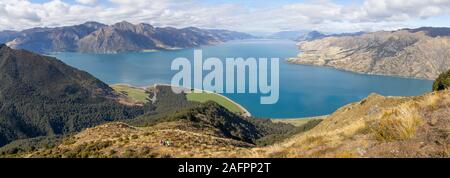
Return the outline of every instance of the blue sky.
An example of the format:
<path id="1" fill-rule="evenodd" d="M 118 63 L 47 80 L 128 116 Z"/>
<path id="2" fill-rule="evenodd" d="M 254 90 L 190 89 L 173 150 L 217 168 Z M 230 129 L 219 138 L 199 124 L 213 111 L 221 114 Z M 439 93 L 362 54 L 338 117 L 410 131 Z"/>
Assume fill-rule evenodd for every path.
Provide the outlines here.
<path id="1" fill-rule="evenodd" d="M 305 3 L 312 2 L 312 0 L 201 0 L 201 2 L 207 5 L 228 4 L 239 4 L 245 6 L 249 8 L 272 8 L 295 3 Z M 360 4 L 364 1 L 362 0 L 333 0 L 333 2 L 344 5 L 359 4 Z M 39 3 L 43 3 L 51 1 L 52 0 L 30 0 L 30 2 Z M 96 1 L 100 4 L 111 5 L 111 3 L 106 0 L 98 0 Z M 72 4 L 77 4 L 76 0 L 65 0 L 63 1 Z"/>
<path id="2" fill-rule="evenodd" d="M 156 26 L 169 26 L 180 27 L 195 26 L 205 28 L 218 28 L 259 33 L 269 33 L 288 30 L 318 30 L 326 32 L 343 32 L 389 30 L 404 28 L 413 28 L 423 26 L 431 26 L 450 27 L 450 0 L 0 0 L 0 26 L 0 30 L 17 30 L 39 26 L 57 26 L 78 24 L 87 21 L 97 21 L 108 24 L 125 20 L 134 23 L 149 23 Z"/>

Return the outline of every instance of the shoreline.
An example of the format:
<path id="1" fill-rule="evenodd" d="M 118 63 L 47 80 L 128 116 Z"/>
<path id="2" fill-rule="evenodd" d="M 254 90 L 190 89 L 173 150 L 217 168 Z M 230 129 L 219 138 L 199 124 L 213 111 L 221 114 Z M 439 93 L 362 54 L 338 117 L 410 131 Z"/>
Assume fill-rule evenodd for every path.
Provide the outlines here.
<path id="1" fill-rule="evenodd" d="M 238 103 L 231 99 L 221 94 L 215 93 L 213 94 L 215 94 L 222 97 L 231 102 L 241 109 L 244 112 L 241 115 L 245 117 L 252 117 L 252 114 L 244 107 Z"/>
<path id="2" fill-rule="evenodd" d="M 337 70 L 338 71 L 347 72 L 355 74 L 365 75 L 370 76 L 392 77 L 395 78 L 408 79 L 421 80 L 430 81 L 434 81 L 434 79 L 421 78 L 417 77 L 406 76 L 394 75 L 385 74 L 369 73 L 360 72 L 343 69 L 333 67 L 333 66 L 322 65 L 318 65 L 305 63 L 301 63 L 290 61 L 292 60 L 299 59 L 295 57 L 291 57 L 284 60 L 287 63 L 295 65 L 309 66 L 316 67 L 320 67 Z"/>
<path id="3" fill-rule="evenodd" d="M 247 117 L 252 117 L 252 114 L 244 107 L 238 103 L 231 99 L 219 93 L 215 93 L 207 90 L 193 89 L 193 92 L 197 92 L 201 93 L 202 92 L 210 94 L 214 94 L 223 98 L 229 101 L 238 107 L 243 113 L 241 113 L 242 116 Z M 154 86 L 160 85 L 163 86 L 168 86 L 172 87 L 172 85 L 166 84 L 154 84 Z M 186 93 L 190 93 L 192 92 L 191 89 L 185 89 L 188 90 Z M 179 88 L 181 88 L 180 86 Z"/>
<path id="4" fill-rule="evenodd" d="M 240 115 L 241 115 L 244 117 L 252 117 L 252 114 L 244 107 L 235 101 L 219 93 L 215 93 L 210 91 L 205 90 L 193 89 L 193 90 L 201 93 L 202 92 L 210 94 L 214 94 L 223 98 L 237 106 L 241 111 Z M 132 88 L 136 88 L 145 90 L 151 87 L 161 86 L 165 86 L 172 87 L 172 85 L 168 84 L 158 83 L 146 86 L 136 86 L 126 83 L 115 83 L 117 84 L 112 84 L 108 86 L 113 86 L 122 85 L 127 86 Z M 176 87 L 181 89 L 182 90 L 186 93 L 190 93 L 192 92 L 191 89 L 190 89 L 179 87 L 176 86 Z"/>
<path id="5" fill-rule="evenodd" d="M 221 97 L 225 99 L 233 104 L 238 107 L 241 111 L 240 115 L 244 117 L 253 117 L 253 116 L 250 111 L 248 111 L 245 107 L 233 100 L 219 93 L 215 93 L 207 90 L 193 89 L 178 87 L 178 88 L 182 90 L 186 93 L 198 92 L 199 93 L 203 92 L 204 93 L 213 94 Z M 286 122 L 286 123 L 290 122 L 303 121 L 307 121 L 315 119 L 324 119 L 331 115 L 329 114 L 327 115 L 316 116 L 306 117 L 282 118 L 264 118 L 275 122 Z M 137 86 L 127 83 L 117 83 L 115 84 L 111 84 L 108 86 L 116 86 L 121 85 L 139 89 L 146 90 L 151 87 L 161 86 L 172 87 L 172 85 L 168 84 L 160 83 L 152 84 L 144 86 Z"/>
<path id="6" fill-rule="evenodd" d="M 307 117 L 290 118 L 271 118 L 271 120 L 305 120 L 318 119 L 322 119 L 327 117 L 331 115 L 333 113 L 326 115 L 315 116 Z"/>

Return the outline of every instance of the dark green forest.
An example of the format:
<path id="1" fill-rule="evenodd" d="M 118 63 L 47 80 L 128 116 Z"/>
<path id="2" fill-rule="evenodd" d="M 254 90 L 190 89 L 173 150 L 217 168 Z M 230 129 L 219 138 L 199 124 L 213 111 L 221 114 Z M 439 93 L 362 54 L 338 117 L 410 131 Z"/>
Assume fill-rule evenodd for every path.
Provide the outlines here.
<path id="1" fill-rule="evenodd" d="M 76 132 L 88 127 L 90 127 L 110 121 L 129 119 L 133 118 L 144 113 L 144 107 L 131 107 L 120 104 L 114 101 L 115 93 L 109 86 L 87 73 L 71 67 L 53 58 L 39 55 L 23 50 L 14 50 L 4 45 L 0 45 L 0 147 L 14 140 L 23 139 L 41 136 L 47 136 L 65 134 Z"/>

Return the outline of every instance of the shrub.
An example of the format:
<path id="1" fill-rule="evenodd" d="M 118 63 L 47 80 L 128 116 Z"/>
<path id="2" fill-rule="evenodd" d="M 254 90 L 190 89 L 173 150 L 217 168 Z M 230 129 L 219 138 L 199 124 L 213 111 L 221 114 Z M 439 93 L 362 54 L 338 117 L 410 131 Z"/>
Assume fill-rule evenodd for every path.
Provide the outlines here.
<path id="1" fill-rule="evenodd" d="M 433 91 L 439 91 L 444 90 L 450 88 L 450 70 L 446 72 L 441 74 L 434 82 L 433 85 Z"/>

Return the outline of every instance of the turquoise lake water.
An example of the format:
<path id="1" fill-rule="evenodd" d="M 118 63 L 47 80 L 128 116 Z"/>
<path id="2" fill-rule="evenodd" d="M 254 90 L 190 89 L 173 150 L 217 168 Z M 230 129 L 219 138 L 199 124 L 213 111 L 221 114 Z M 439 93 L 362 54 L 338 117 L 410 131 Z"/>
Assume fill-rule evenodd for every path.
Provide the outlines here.
<path id="1" fill-rule="evenodd" d="M 274 40 L 246 40 L 242 41 L 235 41 L 217 45 L 201 47 L 203 51 L 203 59 L 211 57 L 217 57 L 223 60 L 228 57 L 280 58 L 280 95 L 278 103 L 271 105 L 260 105 L 260 94 L 224 94 L 249 110 L 254 117 L 275 118 L 292 118 L 316 116 L 329 114 L 341 107 L 352 102 L 359 101 L 374 92 L 384 95 L 399 96 L 408 96 L 419 95 L 431 90 L 432 81 L 392 77 L 367 75 L 341 71 L 329 68 L 299 65 L 285 63 L 284 59 L 298 55 L 298 50 L 294 41 Z M 105 82 L 109 84 L 122 83 L 127 83 L 138 86 L 147 86 L 157 83 L 164 83 L 169 84 L 173 76 L 177 71 L 170 70 L 172 60 L 179 57 L 193 58 L 193 49 L 183 49 L 183 50 L 142 53 L 96 54 L 66 53 L 57 53 L 53 55 L 67 64 L 86 71 Z"/>

